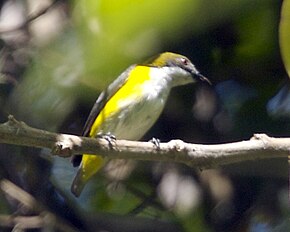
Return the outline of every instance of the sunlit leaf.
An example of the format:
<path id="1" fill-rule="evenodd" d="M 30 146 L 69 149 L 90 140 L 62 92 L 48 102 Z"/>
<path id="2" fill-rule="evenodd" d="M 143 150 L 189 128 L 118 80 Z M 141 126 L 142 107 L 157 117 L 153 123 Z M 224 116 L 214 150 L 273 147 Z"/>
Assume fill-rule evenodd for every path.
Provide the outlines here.
<path id="1" fill-rule="evenodd" d="M 279 31 L 280 29 L 280 45 L 282 57 L 285 67 L 288 73 L 289 78 L 290 76 L 290 0 L 284 0 L 282 8 L 280 26 Z"/>

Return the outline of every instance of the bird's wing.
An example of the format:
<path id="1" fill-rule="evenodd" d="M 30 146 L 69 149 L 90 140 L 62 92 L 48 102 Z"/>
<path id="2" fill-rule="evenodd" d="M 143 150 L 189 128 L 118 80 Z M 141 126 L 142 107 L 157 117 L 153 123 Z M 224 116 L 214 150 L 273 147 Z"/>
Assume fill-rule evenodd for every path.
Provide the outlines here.
<path id="1" fill-rule="evenodd" d="M 83 129 L 82 136 L 89 136 L 90 131 L 93 124 L 95 120 L 106 104 L 112 96 L 114 96 L 117 91 L 125 84 L 128 78 L 129 74 L 136 65 L 132 65 L 128 68 L 115 79 L 99 96 L 96 101 L 90 113 Z M 72 157 L 72 160 L 73 166 L 77 166 L 80 164 L 82 157 L 81 155 L 77 155 Z"/>
<path id="2" fill-rule="evenodd" d="M 98 116 L 107 102 L 108 102 L 111 97 L 114 96 L 117 91 L 124 85 L 128 78 L 129 74 L 131 71 L 135 66 L 136 65 L 133 65 L 128 68 L 116 79 L 100 94 L 93 107 L 84 126 L 82 136 L 89 136 L 90 130 L 95 120 Z"/>

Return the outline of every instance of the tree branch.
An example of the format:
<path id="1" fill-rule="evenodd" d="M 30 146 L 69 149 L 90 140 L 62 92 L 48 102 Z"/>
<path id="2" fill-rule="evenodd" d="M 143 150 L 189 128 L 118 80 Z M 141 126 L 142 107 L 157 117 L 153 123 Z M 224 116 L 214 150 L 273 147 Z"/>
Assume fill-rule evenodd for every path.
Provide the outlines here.
<path id="1" fill-rule="evenodd" d="M 0 225 L 3 227 L 10 227 L 20 229 L 45 228 L 54 228 L 58 230 L 58 231 L 75 232 L 78 230 L 68 223 L 68 222 L 61 219 L 49 211 L 39 202 L 31 195 L 20 188 L 8 180 L 0 180 L 0 188 L 6 195 L 15 200 L 16 200 L 22 204 L 22 206 L 40 215 L 35 216 L 27 216 L 5 215 L 0 215 Z"/>
<path id="2" fill-rule="evenodd" d="M 37 19 L 48 12 L 49 11 L 58 3 L 59 3 L 59 0 L 54 0 L 51 4 L 40 10 L 37 13 L 29 15 L 27 19 L 19 25 L 18 25 L 14 27 L 8 28 L 4 28 L 0 27 L 0 34 L 13 32 L 19 30 L 21 30 L 27 26 L 28 24 Z"/>
<path id="3" fill-rule="evenodd" d="M 73 135 L 52 133 L 50 132 L 30 127 L 23 122 L 17 121 L 13 116 L 9 116 L 7 122 L 0 125 L 0 143 L 4 143 L 25 146 L 51 149 L 53 154 L 64 157 L 68 157 L 74 154 L 96 154 L 113 159 L 129 159 L 140 160 L 165 161 L 183 163 L 189 166 L 199 168 L 209 168 L 221 165 L 240 162 L 248 160 L 262 159 L 284 157 L 286 158 L 289 154 L 290 146 L 290 138 L 277 138 L 269 137 L 264 134 L 255 134 L 250 140 L 225 144 L 209 145 L 194 144 L 186 143 L 180 140 L 172 140 L 167 143 L 160 143 L 159 147 L 150 142 L 143 142 L 120 140 L 114 140 L 110 143 L 105 139 L 99 139 L 83 137 Z"/>
<path id="4" fill-rule="evenodd" d="M 17 227 L 17 229 L 23 229 L 21 230 L 28 229 L 36 229 L 43 228 L 45 224 L 43 218 L 42 218 L 39 216 L 23 216 L 5 215 L 0 215 L 0 223 L 1 227 L 8 227 L 13 228 Z"/>

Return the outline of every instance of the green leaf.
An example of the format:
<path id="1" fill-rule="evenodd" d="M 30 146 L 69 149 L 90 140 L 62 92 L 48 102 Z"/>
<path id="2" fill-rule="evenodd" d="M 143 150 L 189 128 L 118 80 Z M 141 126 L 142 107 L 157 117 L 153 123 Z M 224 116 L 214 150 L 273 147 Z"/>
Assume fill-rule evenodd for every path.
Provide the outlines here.
<path id="1" fill-rule="evenodd" d="M 290 77 L 290 0 L 284 0 L 282 7 L 281 17 L 280 24 L 279 33 L 280 39 L 279 37 L 282 57 L 283 61 L 289 77 Z"/>

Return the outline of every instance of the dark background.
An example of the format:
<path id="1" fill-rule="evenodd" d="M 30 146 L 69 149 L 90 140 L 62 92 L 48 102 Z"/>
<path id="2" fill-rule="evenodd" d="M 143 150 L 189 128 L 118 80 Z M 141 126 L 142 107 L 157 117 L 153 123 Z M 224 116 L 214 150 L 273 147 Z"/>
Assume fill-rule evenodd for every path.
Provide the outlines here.
<path id="1" fill-rule="evenodd" d="M 280 53 L 285 54 L 283 43 L 279 45 L 279 29 L 282 1 L 272 0 L 246 0 L 224 1 L 174 0 L 72 1 L 8 1 L 1 1 L 0 21 L 1 51 L 0 101 L 1 107 L 1 121 L 5 122 L 10 114 L 32 126 L 51 131 L 76 134 L 80 133 L 91 108 L 100 92 L 130 64 L 141 62 L 160 52 L 171 51 L 185 55 L 191 59 L 201 73 L 211 80 L 212 85 L 184 86 L 173 90 L 163 114 L 154 126 L 144 137 L 145 142 L 153 137 L 166 141 L 173 139 L 181 139 L 187 142 L 209 144 L 230 142 L 248 139 L 255 133 L 265 133 L 271 136 L 289 137 L 289 112 L 288 79 Z M 209 170 L 195 170 L 182 165 L 170 163 L 142 162 L 121 164 L 117 167 L 110 164 L 89 183 L 80 199 L 76 199 L 68 192 L 75 172 L 68 159 L 50 157 L 50 151 L 4 145 L 0 145 L 0 175 L 22 187 L 56 215 L 70 222 L 81 230 L 134 231 L 288 231 L 288 164 L 286 159 L 258 160 L 230 165 Z M 2 196 L 0 203 L 0 214 L 7 215 L 17 212 L 21 215 L 32 216 L 34 212 L 19 210 L 19 205 Z"/>

